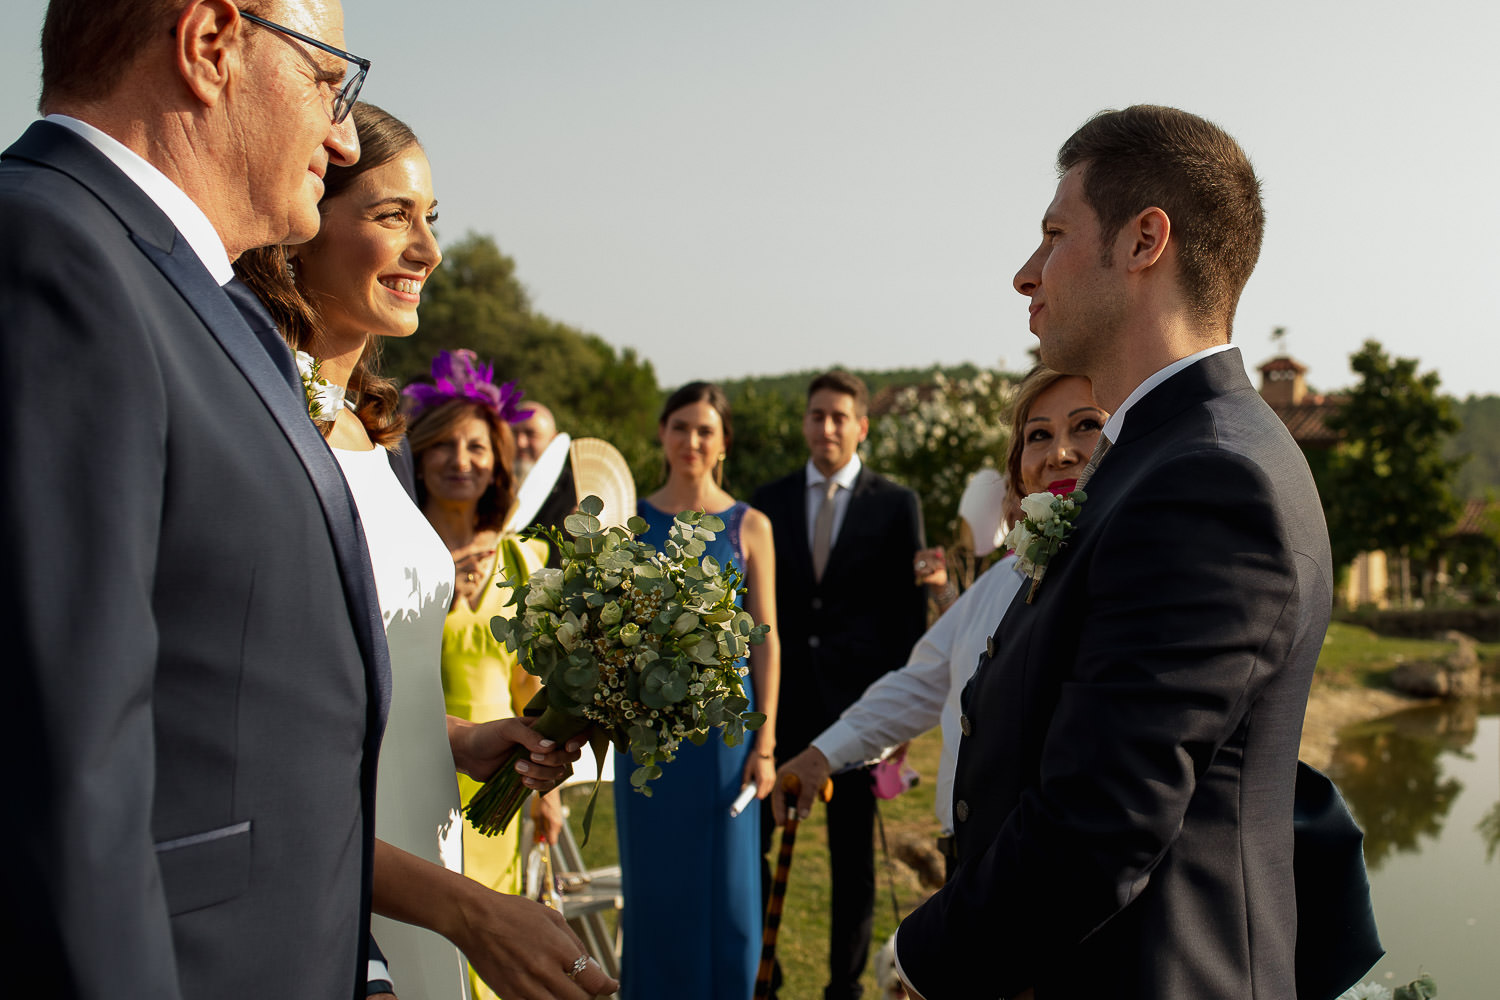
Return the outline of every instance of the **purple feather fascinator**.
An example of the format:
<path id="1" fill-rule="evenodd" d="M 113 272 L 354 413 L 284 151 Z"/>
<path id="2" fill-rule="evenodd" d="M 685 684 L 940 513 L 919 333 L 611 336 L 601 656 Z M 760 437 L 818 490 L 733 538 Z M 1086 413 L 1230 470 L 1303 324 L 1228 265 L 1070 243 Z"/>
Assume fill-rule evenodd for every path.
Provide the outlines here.
<path id="1" fill-rule="evenodd" d="M 496 387 L 493 381 L 493 363 L 480 364 L 474 350 L 460 349 L 455 351 L 442 350 L 433 361 L 431 368 L 434 385 L 414 384 L 406 386 L 402 394 L 412 402 L 413 417 L 430 408 L 454 400 L 466 400 L 481 405 L 508 423 L 514 424 L 529 418 L 533 412 L 531 408 L 521 409 L 517 406 L 524 393 L 512 380 Z"/>

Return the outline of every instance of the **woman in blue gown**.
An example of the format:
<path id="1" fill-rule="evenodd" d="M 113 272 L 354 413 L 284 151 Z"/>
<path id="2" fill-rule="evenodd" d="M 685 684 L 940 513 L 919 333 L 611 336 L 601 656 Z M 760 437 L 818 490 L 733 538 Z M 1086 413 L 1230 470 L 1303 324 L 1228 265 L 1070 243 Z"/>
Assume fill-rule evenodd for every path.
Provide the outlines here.
<path id="1" fill-rule="evenodd" d="M 749 808 L 732 818 L 728 809 L 746 784 L 754 785 L 758 799 L 769 794 L 774 784 L 775 717 L 779 680 L 779 647 L 775 624 L 773 543 L 769 518 L 721 489 L 722 465 L 733 438 L 730 407 L 722 389 L 710 383 L 693 382 L 674 392 L 663 408 L 658 431 L 666 462 L 666 483 L 637 506 L 650 527 L 641 540 L 661 546 L 677 512 L 697 509 L 718 516 L 726 525 L 706 549 L 722 565 L 733 563 L 745 577 L 740 601 L 756 622 L 772 626 L 764 643 L 751 647 L 745 693 L 767 722 L 737 747 L 727 747 L 716 730 L 701 747 L 684 741 L 674 761 L 664 765 L 649 798 L 630 788 L 628 759 L 617 759 L 614 791 L 623 885 L 621 991 L 622 1000 L 660 1000 L 671 996 L 699 1000 L 748 1000 L 752 996 L 761 938 L 759 808 Z"/>

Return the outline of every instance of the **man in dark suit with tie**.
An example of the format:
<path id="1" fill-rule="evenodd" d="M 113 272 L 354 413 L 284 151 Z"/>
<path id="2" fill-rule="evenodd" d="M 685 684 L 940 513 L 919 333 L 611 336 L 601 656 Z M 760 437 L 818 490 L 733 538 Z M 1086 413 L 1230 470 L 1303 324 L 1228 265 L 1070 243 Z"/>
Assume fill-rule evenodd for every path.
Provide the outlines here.
<path id="1" fill-rule="evenodd" d="M 796 756 L 884 673 L 901 666 L 926 626 L 925 590 L 914 581 L 913 556 L 923 545 L 923 527 L 917 495 L 864 467 L 856 450 L 868 433 L 868 390 L 858 377 L 836 369 L 810 383 L 803 429 L 811 455 L 805 468 L 757 490 L 750 503 L 771 518 L 775 538 L 778 623 L 782 652 L 782 685 L 778 706 L 777 762 Z M 873 920 L 874 878 L 874 801 L 867 769 L 836 776 L 827 814 L 832 882 L 830 973 L 825 1000 L 847 1000 L 861 996 L 860 978 L 867 960 Z M 769 799 L 764 803 L 763 826 L 768 847 L 772 822 Z"/>
<path id="2" fill-rule="evenodd" d="M 1258 181 L 1241 147 L 1215 125 L 1172 108 L 1136 107 L 1097 115 L 1064 144 L 1057 160 L 1062 180 L 1043 220 L 1041 246 L 1015 277 L 1047 366 L 1091 378 L 1099 404 L 1112 412 L 1064 546 L 1048 563 L 1028 604 L 1026 588 L 1011 606 L 966 691 L 954 807 L 960 865 L 953 880 L 903 922 L 897 941 L 897 964 L 918 997 L 1138 997 L 1159 1000 L 1235 997 L 1281 1000 L 1295 996 L 1296 905 L 1293 875 L 1293 807 L 1299 738 L 1310 681 L 1332 606 L 1332 570 L 1321 506 L 1305 461 L 1282 424 L 1251 387 L 1238 351 L 1228 346 L 1236 303 L 1258 257 L 1264 223 Z"/>
<path id="3" fill-rule="evenodd" d="M 10 763 L 6 821 L 0 827 L 0 954 L 50 997 L 352 997 L 364 991 L 375 766 L 391 681 L 380 615 L 357 515 L 336 464 L 310 420 L 291 358 L 250 303 L 226 295 L 231 260 L 245 249 L 313 236 L 325 168 L 357 159 L 346 58 L 338 0 L 285 0 L 257 5 L 262 22 L 220 0 L 53 0 L 42 31 L 44 114 L 0 159 L 0 411 L 6 445 L 0 523 L 6 555 L 0 622 L 13 650 L 0 726 L 0 752 Z"/>

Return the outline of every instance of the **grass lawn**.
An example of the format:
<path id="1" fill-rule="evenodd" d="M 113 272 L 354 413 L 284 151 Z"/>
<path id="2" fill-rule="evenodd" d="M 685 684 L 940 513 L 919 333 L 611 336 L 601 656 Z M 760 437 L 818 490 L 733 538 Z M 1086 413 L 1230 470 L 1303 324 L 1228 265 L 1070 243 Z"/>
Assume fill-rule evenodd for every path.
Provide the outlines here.
<path id="1" fill-rule="evenodd" d="M 777 947 L 786 979 L 780 995 L 786 1000 L 817 1000 L 826 982 L 829 899 L 829 869 L 824 811 L 816 806 L 812 817 L 800 826 Z M 1440 641 L 1384 638 L 1359 625 L 1332 623 L 1320 657 L 1315 684 L 1382 687 L 1386 674 L 1406 660 L 1439 658 L 1451 645 Z M 924 779 L 914 790 L 880 804 L 889 840 L 905 836 L 935 837 L 939 827 L 934 811 L 935 778 L 941 745 L 937 731 L 912 742 L 908 760 Z M 591 841 L 582 851 L 587 864 L 592 867 L 617 863 L 612 794 L 606 787 L 600 791 Z M 877 843 L 877 893 L 872 955 L 895 929 L 890 896 L 891 881 Z M 575 835 L 581 839 L 581 819 L 589 790 L 575 787 L 565 790 Z M 903 917 L 927 895 L 907 882 L 898 884 L 897 901 Z M 1491 671 L 1500 660 L 1500 642 L 1479 645 L 1480 655 Z M 865 973 L 866 996 L 874 996 L 874 974 Z"/>
<path id="2" fill-rule="evenodd" d="M 827 953 L 830 904 L 827 838 L 824 809 L 817 805 L 811 818 L 799 826 L 777 947 L 785 979 L 780 995 L 785 1000 L 817 1000 L 827 980 Z M 889 840 L 902 836 L 935 837 L 939 829 L 934 810 L 934 780 L 941 748 L 940 735 L 935 731 L 913 741 L 907 760 L 924 778 L 914 789 L 894 799 L 879 803 Z M 601 788 L 590 843 L 581 850 L 587 865 L 594 867 L 618 863 L 618 850 L 614 835 L 614 808 L 609 787 Z M 877 892 L 872 956 L 896 928 L 891 901 L 891 880 L 877 842 Z M 581 821 L 588 794 L 587 788 L 571 787 L 564 791 L 575 836 L 582 840 Z M 927 896 L 908 882 L 897 886 L 897 901 L 903 917 Z M 867 971 L 864 980 L 866 996 L 874 996 L 874 974 Z M 754 817 L 744 816 L 742 821 L 755 822 Z M 674 876 L 664 872 L 664 880 Z"/>
<path id="3" fill-rule="evenodd" d="M 1387 675 L 1403 662 L 1440 659 L 1453 648 L 1451 643 L 1436 640 L 1381 637 L 1363 626 L 1334 621 L 1329 627 L 1319 659 L 1314 682 L 1347 687 L 1385 687 Z M 1478 650 L 1482 662 L 1492 671 L 1500 661 L 1500 643 L 1479 643 Z"/>

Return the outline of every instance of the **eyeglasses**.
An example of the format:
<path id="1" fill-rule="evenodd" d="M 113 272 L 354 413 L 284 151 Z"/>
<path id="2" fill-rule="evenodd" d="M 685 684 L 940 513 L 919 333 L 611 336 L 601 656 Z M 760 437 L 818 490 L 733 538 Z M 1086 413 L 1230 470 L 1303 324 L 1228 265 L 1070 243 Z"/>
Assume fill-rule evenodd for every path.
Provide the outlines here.
<path id="1" fill-rule="evenodd" d="M 332 123 L 336 125 L 341 124 L 348 116 L 358 96 L 371 65 L 371 61 L 248 12 L 240 11 L 241 16 L 248 21 L 283 34 L 343 59 L 357 67 L 357 72 L 347 79 L 335 96 L 331 111 Z"/>

